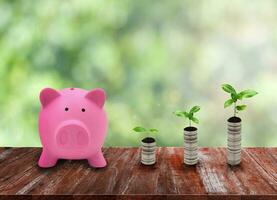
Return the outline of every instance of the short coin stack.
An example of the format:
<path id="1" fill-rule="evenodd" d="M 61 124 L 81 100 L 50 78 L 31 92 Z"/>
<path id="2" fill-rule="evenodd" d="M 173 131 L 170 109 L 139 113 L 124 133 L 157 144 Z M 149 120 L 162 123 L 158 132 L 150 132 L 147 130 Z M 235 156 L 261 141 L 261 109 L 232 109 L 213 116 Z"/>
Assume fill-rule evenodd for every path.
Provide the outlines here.
<path id="1" fill-rule="evenodd" d="M 188 165 L 193 165 L 197 164 L 198 160 L 198 152 L 197 135 L 197 128 L 193 127 L 188 127 L 184 129 L 184 163 Z"/>
<path id="2" fill-rule="evenodd" d="M 230 122 L 228 119 L 228 137 L 227 142 L 228 140 L 227 155 L 227 163 L 231 165 L 238 165 L 241 161 L 241 121 L 237 122 Z"/>
<path id="3" fill-rule="evenodd" d="M 142 141 L 141 158 L 141 163 L 145 165 L 151 165 L 155 164 L 156 160 L 156 143 L 154 138 L 153 138 L 147 137 L 149 138 L 144 138 Z"/>

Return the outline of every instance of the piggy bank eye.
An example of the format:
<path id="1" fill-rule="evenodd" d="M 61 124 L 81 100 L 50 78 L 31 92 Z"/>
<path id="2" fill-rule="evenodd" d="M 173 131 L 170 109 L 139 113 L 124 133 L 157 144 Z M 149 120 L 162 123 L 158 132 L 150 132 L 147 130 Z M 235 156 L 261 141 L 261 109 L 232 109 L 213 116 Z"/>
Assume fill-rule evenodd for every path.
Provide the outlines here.
<path id="1" fill-rule="evenodd" d="M 82 110 L 82 112 L 85 112 L 86 111 L 83 107 Z"/>
<path id="2" fill-rule="evenodd" d="M 68 111 L 70 109 L 66 107 L 65 110 L 66 111 Z"/>

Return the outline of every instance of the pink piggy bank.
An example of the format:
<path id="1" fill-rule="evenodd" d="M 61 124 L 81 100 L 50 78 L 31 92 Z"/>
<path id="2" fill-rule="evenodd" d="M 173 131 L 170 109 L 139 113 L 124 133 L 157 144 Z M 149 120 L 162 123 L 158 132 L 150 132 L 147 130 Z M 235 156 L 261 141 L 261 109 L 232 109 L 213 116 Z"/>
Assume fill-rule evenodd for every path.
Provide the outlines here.
<path id="1" fill-rule="evenodd" d="M 87 159 L 90 165 L 90 166 L 98 168 L 105 167 L 107 163 L 103 156 L 101 148 L 104 142 L 107 131 L 107 119 L 105 111 L 103 107 L 106 100 L 105 91 L 101 89 L 96 89 L 88 91 L 82 89 L 74 88 L 64 89 L 59 91 L 49 88 L 44 88 L 40 94 L 40 99 L 42 106 L 39 116 L 39 130 L 41 142 L 42 142 L 43 150 L 39 160 L 38 165 L 43 168 L 52 167 L 56 165 L 58 159 L 68 159 L 72 160 Z"/>

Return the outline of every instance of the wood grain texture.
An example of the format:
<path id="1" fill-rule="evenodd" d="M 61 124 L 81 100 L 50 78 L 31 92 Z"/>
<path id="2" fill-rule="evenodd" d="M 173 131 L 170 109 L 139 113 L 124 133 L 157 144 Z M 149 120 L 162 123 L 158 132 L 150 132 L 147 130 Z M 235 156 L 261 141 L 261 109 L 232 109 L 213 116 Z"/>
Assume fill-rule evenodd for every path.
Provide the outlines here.
<path id="1" fill-rule="evenodd" d="M 41 148 L 0 148 L 0 199 L 39 199 L 41 200 L 49 195 L 54 195 L 55 199 L 88 199 L 92 196 L 97 199 L 129 199 L 135 197 L 139 199 L 254 199 L 277 199 L 277 148 L 247 148 L 242 150 L 242 163 L 238 166 L 232 167 L 226 164 L 226 148 L 201 148 L 199 151 L 199 163 L 195 166 L 187 166 L 183 164 L 183 149 L 170 147 L 157 148 L 157 163 L 152 166 L 145 166 L 140 163 L 140 149 L 136 148 L 109 148 L 103 149 L 104 154 L 108 162 L 108 167 L 101 169 L 90 168 L 87 161 L 68 161 L 60 160 L 55 167 L 48 169 L 42 169 L 37 166 L 37 162 L 41 152 Z"/>

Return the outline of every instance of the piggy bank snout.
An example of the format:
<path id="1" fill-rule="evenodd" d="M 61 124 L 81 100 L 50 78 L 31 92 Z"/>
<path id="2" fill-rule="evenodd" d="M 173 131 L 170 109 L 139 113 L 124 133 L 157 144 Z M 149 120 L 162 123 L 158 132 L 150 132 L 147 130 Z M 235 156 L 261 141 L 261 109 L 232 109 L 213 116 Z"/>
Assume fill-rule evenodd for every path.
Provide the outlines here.
<path id="1" fill-rule="evenodd" d="M 89 140 L 89 134 L 87 130 L 84 125 L 74 122 L 67 122 L 59 127 L 57 130 L 56 135 L 56 141 L 58 146 L 60 147 L 72 149 L 73 148 L 80 148 L 88 146 Z"/>

